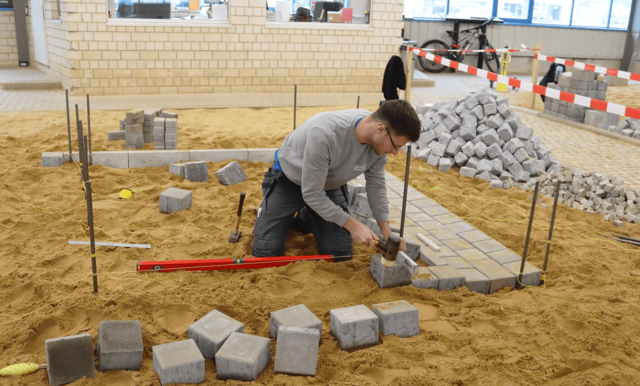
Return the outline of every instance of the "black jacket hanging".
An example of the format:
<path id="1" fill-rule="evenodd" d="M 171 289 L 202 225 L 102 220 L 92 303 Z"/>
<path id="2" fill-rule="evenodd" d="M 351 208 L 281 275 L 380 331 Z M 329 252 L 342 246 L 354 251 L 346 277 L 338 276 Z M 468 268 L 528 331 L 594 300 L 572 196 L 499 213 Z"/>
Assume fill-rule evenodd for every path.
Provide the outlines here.
<path id="1" fill-rule="evenodd" d="M 557 83 L 555 80 L 556 69 L 558 66 L 562 67 L 563 71 L 563 73 L 566 72 L 566 67 L 562 64 L 552 63 L 550 66 L 548 71 L 544 76 L 538 85 L 546 87 L 549 83 Z M 545 101 L 545 97 L 544 95 L 540 95 L 541 98 L 543 102 Z"/>
<path id="2" fill-rule="evenodd" d="M 383 79 L 382 90 L 385 100 L 390 100 L 399 99 L 397 88 L 404 90 L 406 86 L 406 79 L 404 69 L 404 64 L 402 60 L 399 56 L 394 55 L 390 59 L 386 66 Z M 411 54 L 407 54 L 408 59 L 412 58 Z"/>

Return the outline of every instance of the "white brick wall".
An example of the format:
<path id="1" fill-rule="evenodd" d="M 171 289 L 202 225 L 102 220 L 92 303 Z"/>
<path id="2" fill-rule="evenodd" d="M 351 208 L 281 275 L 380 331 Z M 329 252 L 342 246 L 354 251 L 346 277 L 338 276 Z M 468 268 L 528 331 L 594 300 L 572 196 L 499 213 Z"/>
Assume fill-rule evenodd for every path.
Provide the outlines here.
<path id="1" fill-rule="evenodd" d="M 14 15 L 13 11 L 0 11 L 0 66 L 5 67 L 17 67 L 19 64 L 15 28 Z"/>

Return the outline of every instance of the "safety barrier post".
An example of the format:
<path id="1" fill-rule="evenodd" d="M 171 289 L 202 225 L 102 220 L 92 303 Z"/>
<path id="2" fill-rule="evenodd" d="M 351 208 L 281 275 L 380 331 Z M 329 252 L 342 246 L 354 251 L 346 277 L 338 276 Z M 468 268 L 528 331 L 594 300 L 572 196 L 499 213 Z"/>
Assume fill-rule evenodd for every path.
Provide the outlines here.
<path id="1" fill-rule="evenodd" d="M 540 54 L 541 44 L 542 43 L 536 43 L 534 56 L 533 67 L 532 75 L 532 79 L 531 83 L 534 85 L 538 85 L 538 77 L 539 63 L 538 59 L 535 58 L 535 53 Z M 531 104 L 530 108 L 531 110 L 535 110 L 536 93 L 532 93 Z"/>
<path id="2" fill-rule="evenodd" d="M 411 50 L 413 47 L 413 45 L 407 45 L 406 49 L 407 49 L 406 55 L 405 68 L 406 85 L 405 89 L 404 98 L 407 102 L 410 102 L 411 89 L 411 85 L 413 70 L 413 53 Z"/>

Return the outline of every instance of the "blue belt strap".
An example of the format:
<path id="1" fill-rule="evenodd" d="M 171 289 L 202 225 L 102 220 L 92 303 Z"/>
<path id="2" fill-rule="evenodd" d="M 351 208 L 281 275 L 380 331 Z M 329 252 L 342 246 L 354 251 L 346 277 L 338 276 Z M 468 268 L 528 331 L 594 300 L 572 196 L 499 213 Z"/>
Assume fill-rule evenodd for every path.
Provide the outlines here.
<path id="1" fill-rule="evenodd" d="M 277 171 L 283 172 L 283 171 L 280 164 L 278 159 L 278 155 L 279 149 L 275 152 L 275 160 L 273 165 L 272 168 L 273 169 Z"/>

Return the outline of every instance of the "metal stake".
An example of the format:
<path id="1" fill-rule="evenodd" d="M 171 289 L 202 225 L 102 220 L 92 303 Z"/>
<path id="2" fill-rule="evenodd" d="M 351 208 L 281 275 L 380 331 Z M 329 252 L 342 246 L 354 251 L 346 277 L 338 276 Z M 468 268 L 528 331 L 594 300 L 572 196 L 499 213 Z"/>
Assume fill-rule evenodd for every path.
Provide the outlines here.
<path id="1" fill-rule="evenodd" d="M 411 145 L 408 145 L 407 152 L 406 168 L 405 175 L 404 188 L 401 219 L 400 234 L 401 239 L 403 236 L 405 220 L 406 206 L 408 187 L 410 167 L 411 151 Z"/>
<path id="2" fill-rule="evenodd" d="M 296 128 L 296 117 L 297 99 L 297 85 L 294 85 L 294 105 L 293 126 L 294 131 Z"/>
<path id="3" fill-rule="evenodd" d="M 522 288 L 521 282 L 522 282 L 523 273 L 525 265 L 526 259 L 530 237 L 534 215 L 537 197 L 539 185 L 539 181 L 536 181 L 531 212 L 528 227 L 525 243 L 521 266 L 518 275 L 518 280 L 516 284 L 516 288 Z"/>
<path id="4" fill-rule="evenodd" d="M 65 90 L 66 104 L 67 119 L 68 131 L 68 135 L 69 155 L 70 159 L 69 162 L 71 163 L 73 162 L 72 155 L 72 145 L 70 127 L 70 120 L 69 99 L 68 90 L 69 89 Z"/>
<path id="5" fill-rule="evenodd" d="M 547 244 L 544 262 L 540 284 L 542 286 L 545 282 L 546 276 L 546 272 L 550 250 L 554 226 L 557 207 L 558 199 L 560 191 L 560 185 L 561 183 L 559 179 L 556 186 L 552 216 Z"/>
<path id="6" fill-rule="evenodd" d="M 357 99 L 357 109 L 359 109 L 360 100 L 360 96 L 358 96 Z"/>
<path id="7" fill-rule="evenodd" d="M 91 134 L 90 113 L 90 103 L 89 94 L 86 95 L 87 99 L 87 109 L 88 137 L 88 161 L 91 166 L 92 164 L 92 159 L 91 138 Z"/>
<path id="8" fill-rule="evenodd" d="M 95 244 L 94 223 L 93 219 L 92 196 L 92 192 L 91 181 L 86 181 L 85 186 L 86 186 L 87 202 L 88 224 L 90 232 L 90 244 L 91 256 L 93 279 L 93 292 L 98 294 L 97 270 L 96 259 Z"/>

